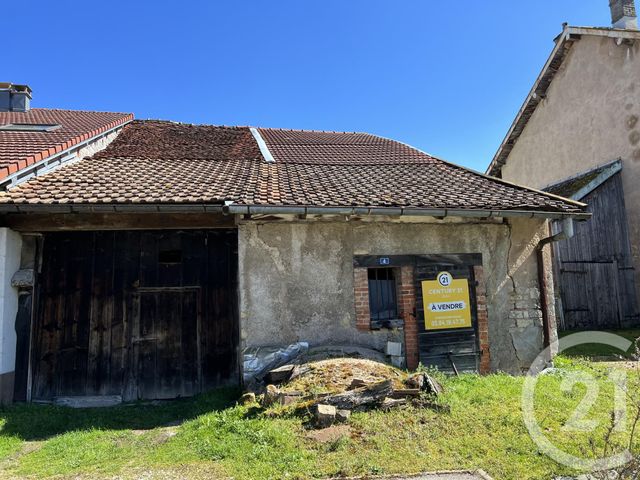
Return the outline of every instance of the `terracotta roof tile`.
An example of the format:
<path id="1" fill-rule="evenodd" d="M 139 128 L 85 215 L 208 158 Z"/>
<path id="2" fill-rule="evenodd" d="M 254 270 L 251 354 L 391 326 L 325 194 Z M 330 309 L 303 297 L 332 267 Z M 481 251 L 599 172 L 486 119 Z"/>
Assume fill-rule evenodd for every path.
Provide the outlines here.
<path id="1" fill-rule="evenodd" d="M 27 112 L 0 112 L 0 126 L 10 124 L 30 124 L 61 125 L 61 127 L 49 132 L 25 131 L 0 131 L 0 179 L 16 171 L 70 147 L 133 118 L 132 114 L 45 109 L 32 109 Z"/>
<path id="2" fill-rule="evenodd" d="M 246 205 L 400 207 L 461 209 L 536 210 L 552 212 L 581 213 L 583 206 L 551 195 L 512 185 L 445 162 L 399 142 L 367 134 L 259 129 L 275 161 L 271 163 L 265 161 L 249 127 L 198 126 L 156 121 L 133 121 L 107 148 L 94 156 L 21 184 L 0 195 L 0 203 L 28 204 L 71 203 L 76 204 L 113 203 L 186 203 L 190 204 L 231 202 Z"/>

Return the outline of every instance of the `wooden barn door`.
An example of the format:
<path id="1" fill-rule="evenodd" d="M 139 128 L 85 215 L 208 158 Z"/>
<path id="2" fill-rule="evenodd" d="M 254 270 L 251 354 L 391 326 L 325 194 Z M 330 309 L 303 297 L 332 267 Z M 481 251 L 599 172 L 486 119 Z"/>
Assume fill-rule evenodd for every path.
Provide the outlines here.
<path id="1" fill-rule="evenodd" d="M 193 395 L 205 389 L 238 382 L 237 259 L 237 233 L 232 230 L 63 232 L 45 234 L 41 269 L 36 286 L 36 306 L 31 344 L 31 400 L 50 400 L 60 396 L 121 395 L 124 400 L 173 398 Z"/>
<path id="2" fill-rule="evenodd" d="M 630 269 L 620 268 L 617 261 L 611 262 L 562 262 L 560 268 L 560 281 L 564 314 L 563 325 L 565 330 L 592 328 L 598 329 L 617 328 L 626 327 L 625 312 L 634 310 L 635 296 L 633 279 L 626 278 Z"/>
<path id="3" fill-rule="evenodd" d="M 640 325 L 640 311 L 638 301 L 622 182 L 620 173 L 617 173 L 579 201 L 588 203 L 587 212 L 594 214 L 587 222 L 575 222 L 575 236 L 569 239 L 553 243 L 554 270 L 556 275 L 556 287 L 560 294 L 562 310 L 559 325 L 561 330 L 634 328 Z M 559 233 L 561 226 L 560 222 L 554 222 L 553 233 Z"/>
<path id="4" fill-rule="evenodd" d="M 152 288 L 141 288 L 132 297 L 133 314 L 132 323 L 133 335 L 131 340 L 133 351 L 131 385 L 132 389 L 129 395 L 124 395 L 130 399 L 165 399 L 195 395 L 201 391 L 201 376 L 199 342 L 200 314 L 200 288 L 195 287 L 177 288 L 172 289 Z"/>

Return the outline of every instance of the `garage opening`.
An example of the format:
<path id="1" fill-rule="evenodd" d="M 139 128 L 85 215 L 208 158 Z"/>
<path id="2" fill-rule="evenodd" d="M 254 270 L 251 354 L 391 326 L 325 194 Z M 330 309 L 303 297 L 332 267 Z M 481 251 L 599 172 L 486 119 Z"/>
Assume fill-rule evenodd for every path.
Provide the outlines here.
<path id="1" fill-rule="evenodd" d="M 121 395 L 124 401 L 186 397 L 217 386 L 238 383 L 237 256 L 237 231 L 221 230 L 108 231 L 49 233 L 44 235 L 40 271 L 37 279 L 34 320 L 31 338 L 31 379 L 27 388 L 27 397 L 35 401 L 48 401 L 64 396 Z"/>

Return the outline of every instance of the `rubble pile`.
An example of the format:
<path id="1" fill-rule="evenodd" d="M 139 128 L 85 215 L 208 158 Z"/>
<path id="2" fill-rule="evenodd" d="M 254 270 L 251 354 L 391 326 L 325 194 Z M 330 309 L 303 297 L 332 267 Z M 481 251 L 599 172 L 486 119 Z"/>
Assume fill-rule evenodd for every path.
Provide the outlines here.
<path id="1" fill-rule="evenodd" d="M 327 428 L 333 425 L 348 422 L 352 411 L 361 411 L 375 409 L 389 410 L 411 404 L 429 407 L 442 408 L 435 403 L 436 397 L 442 393 L 442 386 L 431 376 L 423 372 L 410 375 L 389 365 L 371 360 L 340 358 L 307 363 L 298 365 L 292 364 L 281 366 L 266 373 L 260 395 L 256 396 L 254 392 L 245 393 L 241 400 L 242 403 L 252 403 L 259 400 L 262 407 L 297 411 L 301 413 L 311 413 L 314 428 Z"/>

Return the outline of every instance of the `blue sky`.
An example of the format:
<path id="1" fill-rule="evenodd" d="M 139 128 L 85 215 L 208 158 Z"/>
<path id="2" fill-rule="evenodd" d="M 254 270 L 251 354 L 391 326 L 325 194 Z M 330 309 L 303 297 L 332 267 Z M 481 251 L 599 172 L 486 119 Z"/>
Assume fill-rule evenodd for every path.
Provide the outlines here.
<path id="1" fill-rule="evenodd" d="M 15 16 L 13 22 L 4 22 L 3 35 L 8 42 L 0 80 L 31 84 L 34 91 L 33 107 L 43 107 L 134 112 L 137 118 L 159 118 L 185 122 L 331 130 L 365 131 L 401 140 L 445 159 L 480 170 L 486 168 L 547 57 L 564 20 L 573 25 L 610 25 L 608 0 L 351 0 L 137 1 L 26 1 L 11 10 Z"/>

